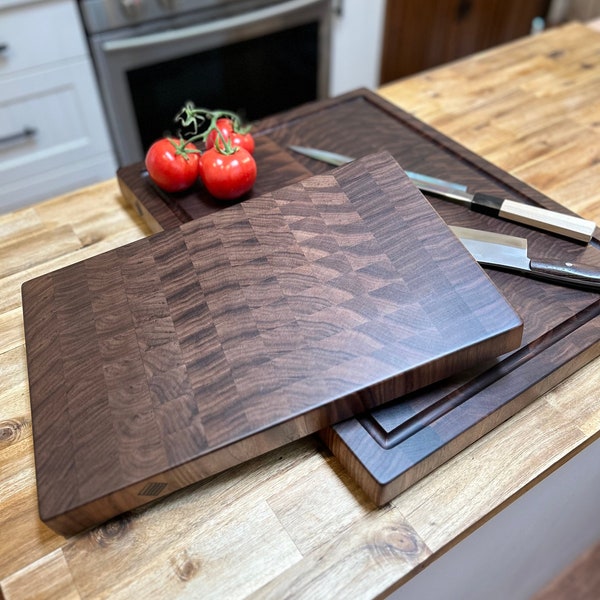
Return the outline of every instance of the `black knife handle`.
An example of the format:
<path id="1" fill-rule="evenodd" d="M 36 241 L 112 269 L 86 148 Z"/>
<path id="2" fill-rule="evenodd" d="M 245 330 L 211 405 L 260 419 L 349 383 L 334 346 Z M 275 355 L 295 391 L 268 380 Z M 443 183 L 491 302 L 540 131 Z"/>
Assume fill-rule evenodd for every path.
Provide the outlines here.
<path id="1" fill-rule="evenodd" d="M 534 258 L 530 259 L 531 272 L 540 276 L 546 276 L 575 284 L 581 284 L 582 286 L 596 288 L 600 289 L 600 268 L 591 265 L 579 264 L 557 260 L 539 259 Z"/>
<path id="2" fill-rule="evenodd" d="M 471 203 L 471 210 L 494 217 L 498 217 L 504 201 L 504 199 L 492 195 L 476 192 L 473 196 Z"/>

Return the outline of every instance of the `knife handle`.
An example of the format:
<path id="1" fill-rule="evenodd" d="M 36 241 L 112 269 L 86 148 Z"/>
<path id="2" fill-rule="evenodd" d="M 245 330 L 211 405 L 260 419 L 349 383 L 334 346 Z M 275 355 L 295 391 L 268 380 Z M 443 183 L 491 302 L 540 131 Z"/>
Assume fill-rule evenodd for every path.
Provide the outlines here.
<path id="1" fill-rule="evenodd" d="M 598 288 L 600 291 L 600 268 L 590 265 L 580 264 L 549 259 L 543 259 L 531 258 L 529 267 L 532 273 L 541 276 L 546 276 L 586 287 Z"/>
<path id="2" fill-rule="evenodd" d="M 473 195 L 471 207 L 473 211 L 503 218 L 584 242 L 590 242 L 596 227 L 596 223 L 573 215 L 567 215 L 550 210 L 478 192 Z"/>

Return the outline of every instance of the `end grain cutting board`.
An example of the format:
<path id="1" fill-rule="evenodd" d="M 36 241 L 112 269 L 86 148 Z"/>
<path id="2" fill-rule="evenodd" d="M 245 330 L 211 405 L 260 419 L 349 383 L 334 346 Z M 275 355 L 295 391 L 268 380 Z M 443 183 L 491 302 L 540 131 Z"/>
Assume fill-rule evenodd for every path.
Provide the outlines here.
<path id="1" fill-rule="evenodd" d="M 520 346 L 522 321 L 389 154 L 383 152 L 238 204 L 25 283 L 22 289 L 40 516 L 49 526 L 64 534 L 76 532 L 298 438 L 416 390 L 460 370 Z"/>

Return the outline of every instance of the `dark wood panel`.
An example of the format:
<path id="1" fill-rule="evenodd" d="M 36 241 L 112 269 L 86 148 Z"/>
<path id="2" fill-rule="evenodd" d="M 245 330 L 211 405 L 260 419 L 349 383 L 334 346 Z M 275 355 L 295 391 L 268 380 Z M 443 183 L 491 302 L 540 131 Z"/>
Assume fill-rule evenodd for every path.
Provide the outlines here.
<path id="1" fill-rule="evenodd" d="M 126 246 L 29 281 L 22 288 L 40 517 L 61 533 L 73 533 L 243 461 L 444 378 L 459 369 L 519 347 L 522 331 L 521 320 L 387 151 L 216 211 Z"/>
<path id="2" fill-rule="evenodd" d="M 600 353 L 598 322 L 600 304 L 599 295 L 535 281 L 504 272 L 488 270 L 488 274 L 524 320 L 524 334 L 522 344 L 518 351 L 398 400 L 370 413 L 366 413 L 323 432 L 323 436 L 344 465 L 378 503 L 384 502 L 456 454 Z M 335 99 L 308 105 L 294 111 L 265 120 L 257 124 L 256 134 L 278 144 L 283 156 L 287 143 L 311 145 L 357 156 L 388 149 L 404 168 L 464 183 L 477 190 L 568 213 L 567 209 L 454 142 L 420 121 L 368 91 L 359 90 Z M 532 253 L 600 265 L 598 235 L 586 246 L 516 224 L 471 212 L 462 207 L 429 196 L 429 201 L 447 223 L 497 231 L 527 238 Z M 127 167 L 120 175 L 139 196 L 146 194 L 147 186 L 134 173 L 135 167 Z M 287 161 L 299 163 L 314 173 L 326 173 L 331 167 L 304 157 L 288 154 Z"/>
<path id="3" fill-rule="evenodd" d="M 386 83 L 524 36 L 530 33 L 532 21 L 535 17 L 546 17 L 550 0 L 531 0 L 527 2 L 512 0 L 429 0 L 423 3 L 412 0 L 388 0 L 386 6 L 380 84 Z"/>

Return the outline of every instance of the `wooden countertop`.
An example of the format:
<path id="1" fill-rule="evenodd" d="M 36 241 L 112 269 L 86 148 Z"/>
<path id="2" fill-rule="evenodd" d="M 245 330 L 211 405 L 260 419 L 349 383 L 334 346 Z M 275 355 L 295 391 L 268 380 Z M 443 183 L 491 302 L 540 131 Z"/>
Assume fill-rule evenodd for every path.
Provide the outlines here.
<path id="1" fill-rule="evenodd" d="M 30 597 L 44 598 L 249 597 L 337 597 L 370 598 L 388 594 L 582 449 L 600 436 L 600 358 L 588 365 L 382 508 L 371 504 L 316 436 L 296 442 L 83 534 L 66 539 L 47 528 L 38 518 L 20 293 L 22 281 L 150 234 L 121 196 L 115 179 L 12 213 L 0 217 L 0 372 L 2 383 L 0 394 L 0 590 L 6 599 Z M 383 87 L 380 94 L 588 219 L 600 220 L 600 33 L 573 23 Z"/>

